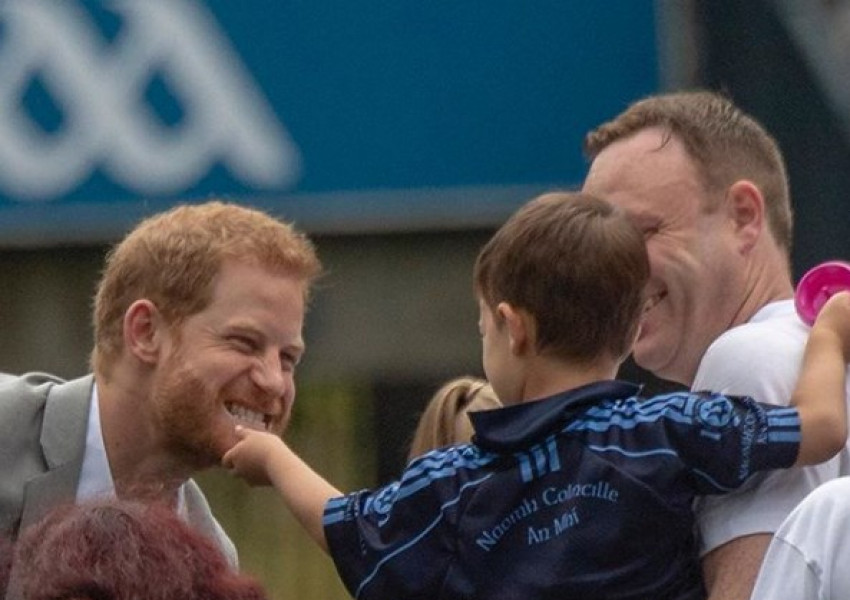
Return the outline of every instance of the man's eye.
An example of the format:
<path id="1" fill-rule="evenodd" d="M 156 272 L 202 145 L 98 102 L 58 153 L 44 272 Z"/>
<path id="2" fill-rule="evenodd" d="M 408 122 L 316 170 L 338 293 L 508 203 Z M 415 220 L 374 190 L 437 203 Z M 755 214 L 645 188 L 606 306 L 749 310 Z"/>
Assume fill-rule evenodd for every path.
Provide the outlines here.
<path id="1" fill-rule="evenodd" d="M 652 237 L 657 234 L 661 229 L 657 226 L 653 226 L 651 227 L 643 227 L 643 234 L 646 240 Z"/>
<path id="2" fill-rule="evenodd" d="M 256 343 L 251 339 L 246 337 L 240 336 L 234 336 L 230 338 L 230 341 L 240 349 L 247 351 L 253 351 L 256 347 Z"/>
<path id="3" fill-rule="evenodd" d="M 284 370 L 292 370 L 298 365 L 300 358 L 294 355 L 284 353 L 280 356 L 281 364 Z"/>

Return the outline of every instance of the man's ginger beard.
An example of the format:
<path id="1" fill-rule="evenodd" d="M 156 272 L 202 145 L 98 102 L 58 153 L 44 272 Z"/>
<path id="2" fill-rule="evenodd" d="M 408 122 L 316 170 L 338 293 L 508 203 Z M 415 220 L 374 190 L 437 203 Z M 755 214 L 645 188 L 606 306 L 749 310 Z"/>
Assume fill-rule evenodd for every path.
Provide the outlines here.
<path id="1" fill-rule="evenodd" d="M 183 365 L 182 350 L 178 350 L 155 380 L 152 400 L 154 404 L 163 441 L 167 451 L 185 465 L 195 469 L 202 469 L 219 464 L 222 455 L 228 449 L 219 447 L 222 436 L 232 435 L 225 431 L 226 424 L 222 423 L 224 408 L 224 398 L 212 398 L 204 382 L 190 370 L 177 365 Z"/>

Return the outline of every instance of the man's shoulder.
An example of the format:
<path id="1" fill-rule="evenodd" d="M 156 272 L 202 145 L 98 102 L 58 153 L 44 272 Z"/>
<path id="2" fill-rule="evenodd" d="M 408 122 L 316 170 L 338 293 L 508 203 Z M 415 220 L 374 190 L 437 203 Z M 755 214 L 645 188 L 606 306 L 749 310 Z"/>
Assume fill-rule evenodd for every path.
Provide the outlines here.
<path id="1" fill-rule="evenodd" d="M 752 366 L 759 359 L 763 359 L 762 364 L 772 364 L 785 358 L 792 361 L 798 361 L 804 348 L 809 329 L 794 315 L 778 314 L 768 318 L 751 321 L 728 329 L 715 339 L 705 353 L 700 366 L 701 371 L 715 364 L 720 364 L 725 368 L 739 364 Z"/>
<path id="2" fill-rule="evenodd" d="M 44 372 L 35 371 L 17 375 L 6 373 L 0 373 L 0 394 L 6 395 L 15 391 L 30 390 L 37 390 L 47 385 L 47 386 L 65 383 L 66 380 L 58 376 Z"/>
<path id="3" fill-rule="evenodd" d="M 63 379 L 46 373 L 34 372 L 18 376 L 4 373 L 0 374 L 0 414 L 18 414 L 22 412 L 29 413 L 42 410 L 51 388 L 56 385 L 64 383 Z"/>
<path id="4" fill-rule="evenodd" d="M 19 376 L 3 376 L 0 380 L 0 442 L 5 447 L 12 445 L 12 440 L 37 437 L 43 426 L 49 422 L 60 426 L 62 436 L 80 425 L 84 427 L 92 382 L 91 376 L 70 381 L 45 373 L 29 373 Z"/>
<path id="5" fill-rule="evenodd" d="M 753 396 L 757 401 L 785 405 L 789 401 L 807 339 L 808 329 L 793 312 L 793 302 L 775 303 L 764 308 L 749 322 L 731 328 L 718 337 L 709 347 L 702 358 L 692 386 L 694 390 L 708 390 L 731 394 Z"/>
<path id="6" fill-rule="evenodd" d="M 713 345 L 728 345 L 745 343 L 761 345 L 766 342 L 773 343 L 787 343 L 800 344 L 805 342 L 809 329 L 799 318 L 793 310 L 793 305 L 786 302 L 772 304 L 762 308 L 750 321 L 730 328 L 717 337 Z"/>

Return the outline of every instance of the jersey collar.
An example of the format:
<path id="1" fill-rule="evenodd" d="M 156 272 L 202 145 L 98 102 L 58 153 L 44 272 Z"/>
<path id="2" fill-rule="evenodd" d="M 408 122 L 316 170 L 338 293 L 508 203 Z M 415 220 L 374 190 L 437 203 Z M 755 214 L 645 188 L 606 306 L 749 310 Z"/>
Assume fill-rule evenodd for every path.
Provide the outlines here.
<path id="1" fill-rule="evenodd" d="M 475 444 L 488 451 L 499 452 L 508 452 L 526 448 L 530 445 L 561 429 L 566 422 L 581 408 L 605 400 L 614 400 L 636 396 L 640 390 L 640 386 L 631 383 L 615 380 L 608 380 L 589 384 L 560 393 L 544 399 L 498 409 L 475 412 L 469 414 L 475 432 L 473 440 Z"/>

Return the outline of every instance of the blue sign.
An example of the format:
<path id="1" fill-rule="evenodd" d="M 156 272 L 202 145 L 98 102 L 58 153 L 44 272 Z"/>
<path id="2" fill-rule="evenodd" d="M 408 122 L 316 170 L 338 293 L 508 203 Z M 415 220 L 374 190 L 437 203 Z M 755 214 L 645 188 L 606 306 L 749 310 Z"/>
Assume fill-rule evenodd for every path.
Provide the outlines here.
<path id="1" fill-rule="evenodd" d="M 0 245 L 100 241 L 118 235 L 139 217 L 176 203 L 220 197 L 267 208 L 311 231 L 351 231 L 495 224 L 531 195 L 555 187 L 575 187 L 586 170 L 580 144 L 585 131 L 658 87 L 659 73 L 653 3 L 642 2 L 552 1 L 491 0 L 480 2 L 394 0 L 390 2 L 231 0 L 5 0 L 0 6 Z"/>

